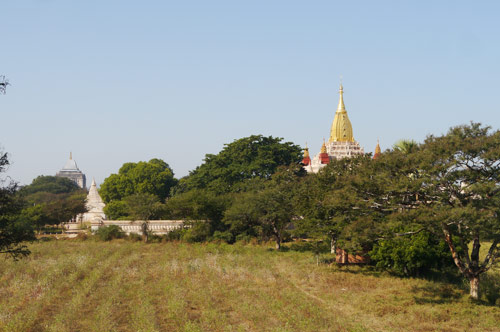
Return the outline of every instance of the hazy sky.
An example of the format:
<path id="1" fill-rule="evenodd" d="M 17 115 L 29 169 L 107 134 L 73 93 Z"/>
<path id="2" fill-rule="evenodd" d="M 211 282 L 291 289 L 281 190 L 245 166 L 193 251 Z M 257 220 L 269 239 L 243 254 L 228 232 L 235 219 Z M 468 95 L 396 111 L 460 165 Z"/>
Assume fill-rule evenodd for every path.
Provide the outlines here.
<path id="1" fill-rule="evenodd" d="M 64 166 L 70 151 L 89 182 L 93 176 L 99 184 L 125 162 L 161 158 L 170 164 L 178 178 L 201 164 L 206 153 L 218 153 L 225 143 L 253 134 L 274 135 L 303 146 L 308 142 L 312 155 L 319 151 L 323 137 L 327 139 L 338 101 L 339 75 L 343 76 L 345 104 L 353 127 L 355 139 L 369 152 L 373 151 L 378 137 L 383 150 L 402 137 L 422 141 L 429 134 L 442 134 L 451 126 L 476 121 L 500 128 L 500 1 L 257 1 L 182 1 L 0 0 L 0 70 L 11 82 L 6 95 L 0 95 L 0 144 L 11 156 L 12 165 L 7 174 L 24 185 L 38 175 L 53 175 Z"/>

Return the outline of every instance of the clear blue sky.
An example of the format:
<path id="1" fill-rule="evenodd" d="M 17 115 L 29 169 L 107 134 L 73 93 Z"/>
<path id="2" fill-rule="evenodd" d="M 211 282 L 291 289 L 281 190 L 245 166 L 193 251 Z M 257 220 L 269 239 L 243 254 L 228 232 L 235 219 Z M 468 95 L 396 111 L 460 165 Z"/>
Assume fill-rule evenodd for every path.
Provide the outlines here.
<path id="1" fill-rule="evenodd" d="M 225 143 L 253 134 L 274 135 L 303 146 L 307 141 L 313 154 L 317 153 L 324 137 L 328 137 L 338 99 L 339 75 L 343 76 L 345 104 L 352 123 L 355 137 L 367 151 L 373 151 L 378 137 L 383 150 L 402 137 L 422 141 L 429 134 L 442 134 L 451 126 L 476 121 L 500 128 L 500 1 L 259 1 L 130 1 L 0 0 L 0 74 L 6 75 L 12 83 L 6 94 L 0 96 L 0 143 L 13 162 L 8 175 L 25 185 L 40 174 L 53 175 L 64 166 L 70 151 L 89 181 L 94 176 L 99 184 L 125 162 L 160 158 L 169 163 L 179 178 L 202 163 L 205 153 L 218 153 Z"/>

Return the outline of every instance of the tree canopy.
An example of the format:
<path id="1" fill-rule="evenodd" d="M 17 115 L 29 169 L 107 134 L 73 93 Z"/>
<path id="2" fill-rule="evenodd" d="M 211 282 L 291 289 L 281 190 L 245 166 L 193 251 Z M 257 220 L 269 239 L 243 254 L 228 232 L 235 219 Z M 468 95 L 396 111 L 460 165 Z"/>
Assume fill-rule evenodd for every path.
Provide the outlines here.
<path id="1" fill-rule="evenodd" d="M 24 187 L 20 190 L 20 194 L 27 196 L 39 192 L 44 192 L 54 194 L 70 193 L 75 192 L 82 189 L 73 181 L 67 178 L 62 177 L 50 176 L 39 176 L 34 179 L 30 185 Z"/>
<path id="2" fill-rule="evenodd" d="M 20 257 L 28 255 L 30 252 L 25 243 L 27 241 L 33 241 L 35 238 L 32 225 L 29 220 L 20 217 L 20 212 L 22 208 L 22 202 L 16 194 L 17 188 L 17 183 L 4 178 L 0 178 L 0 253 L 5 254 L 16 259 Z M 6 172 L 9 162 L 7 153 L 0 152 L 0 173 Z"/>
<path id="3" fill-rule="evenodd" d="M 99 192 L 104 202 L 108 203 L 115 200 L 121 200 L 128 196 L 135 194 L 151 194 L 156 196 L 162 201 L 169 197 L 171 188 L 176 185 L 177 181 L 174 177 L 174 173 L 168 164 L 162 160 L 158 159 L 151 159 L 149 162 L 125 163 L 119 170 L 118 174 L 112 174 L 104 180 Z"/>
<path id="4" fill-rule="evenodd" d="M 216 193 L 223 193 L 245 191 L 248 184 L 248 180 L 255 179 L 269 179 L 276 171 L 279 166 L 287 166 L 294 163 L 298 164 L 302 157 L 302 152 L 300 147 L 290 142 L 282 142 L 283 138 L 276 138 L 271 136 L 267 137 L 260 135 L 254 135 L 244 138 L 238 139 L 231 143 L 225 145 L 221 152 L 216 155 L 208 154 L 205 156 L 204 163 L 191 172 L 187 177 L 181 179 L 175 192 L 186 192 L 193 189 L 206 189 Z"/>
<path id="5" fill-rule="evenodd" d="M 55 176 L 39 176 L 33 180 L 31 184 L 22 188 L 19 192 L 19 194 L 25 202 L 21 215 L 30 220 L 39 229 L 46 225 L 53 225 L 58 224 L 72 220 L 78 215 L 87 211 L 85 203 L 86 197 L 86 191 L 81 188 L 69 179 Z"/>

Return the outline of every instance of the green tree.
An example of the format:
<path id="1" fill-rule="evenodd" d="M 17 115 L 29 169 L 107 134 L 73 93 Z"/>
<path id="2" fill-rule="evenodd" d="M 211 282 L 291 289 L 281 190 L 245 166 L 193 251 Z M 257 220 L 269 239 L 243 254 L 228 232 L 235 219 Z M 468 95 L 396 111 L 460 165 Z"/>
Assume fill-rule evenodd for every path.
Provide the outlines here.
<path id="1" fill-rule="evenodd" d="M 168 164 L 162 160 L 158 159 L 152 159 L 148 162 L 126 163 L 122 166 L 117 174 L 112 174 L 106 178 L 100 188 L 100 194 L 105 204 L 115 200 L 119 201 L 133 194 L 152 194 L 156 196 L 162 201 L 169 197 L 171 189 L 176 185 L 177 181 L 174 177 L 174 173 Z"/>
<path id="2" fill-rule="evenodd" d="M 108 219 L 113 220 L 127 220 L 131 219 L 129 207 L 126 201 L 118 200 L 114 200 L 108 203 L 107 203 L 103 210 Z"/>
<path id="3" fill-rule="evenodd" d="M 30 220 L 39 230 L 45 225 L 54 225 L 66 222 L 75 219 L 78 215 L 87 211 L 85 203 L 86 197 L 86 191 L 81 189 L 72 181 L 66 178 L 51 176 L 39 176 L 29 185 L 22 188 L 19 192 L 19 196 L 21 196 L 25 202 L 21 215 Z"/>
<path id="4" fill-rule="evenodd" d="M 163 206 L 156 195 L 145 193 L 140 193 L 138 194 L 134 194 L 126 197 L 125 201 L 127 205 L 131 216 L 134 221 L 141 221 L 141 229 L 143 240 L 144 242 L 148 242 L 149 234 L 150 233 L 149 226 L 149 221 L 153 218 L 158 216 L 160 212 L 163 208 Z"/>
<path id="5" fill-rule="evenodd" d="M 280 249 L 286 228 L 290 225 L 291 221 L 296 217 L 294 206 L 294 189 L 305 173 L 301 166 L 296 164 L 289 167 L 280 167 L 277 172 L 273 175 L 271 180 L 266 183 L 264 187 L 248 192 L 238 194 L 232 205 L 225 213 L 224 222 L 230 226 L 230 230 L 234 235 L 239 234 L 244 234 L 252 236 L 258 234 L 264 237 L 270 237 L 274 238 L 276 245 L 276 249 Z"/>
<path id="6" fill-rule="evenodd" d="M 30 252 L 25 243 L 25 242 L 35 240 L 32 224 L 20 215 L 23 204 L 18 195 L 16 195 L 17 188 L 17 184 L 4 178 L 0 179 L 0 253 L 16 259 L 28 255 Z M 9 162 L 7 153 L 0 152 L 0 173 L 5 172 Z"/>
<path id="7" fill-rule="evenodd" d="M 231 195 L 217 195 L 212 192 L 205 190 L 195 189 L 184 193 L 178 194 L 168 199 L 166 203 L 166 207 L 168 216 L 173 219 L 182 219 L 186 221 L 189 227 L 185 234 L 184 238 L 191 242 L 200 242 L 209 240 L 216 231 L 221 232 L 226 232 L 226 227 L 222 221 L 225 211 L 231 203 L 232 199 Z"/>
<path id="8" fill-rule="evenodd" d="M 396 150 L 400 151 L 406 154 L 414 152 L 418 149 L 418 144 L 416 141 L 412 140 L 404 139 L 402 139 L 398 141 L 393 145 L 393 149 Z"/>
<path id="9" fill-rule="evenodd" d="M 439 137 L 430 136 L 426 140 L 420 155 L 424 181 L 422 190 L 424 194 L 419 200 L 418 208 L 412 211 L 421 219 L 426 221 L 433 230 L 440 231 L 451 252 L 454 262 L 464 277 L 470 281 L 470 296 L 475 299 L 479 299 L 479 286 L 480 276 L 488 270 L 496 261 L 500 253 L 499 245 L 500 241 L 500 131 L 491 132 L 491 127 L 484 127 L 477 123 L 466 126 L 451 128 L 447 135 Z M 485 259 L 480 261 L 479 252 L 481 245 L 485 241 L 492 241 Z M 469 252 L 469 242 L 473 246 Z M 459 245 L 463 250 L 457 250 Z"/>
<path id="10" fill-rule="evenodd" d="M 302 152 L 300 147 L 289 142 L 282 142 L 283 138 L 266 137 L 259 135 L 253 135 L 248 137 L 239 139 L 231 143 L 224 146 L 223 150 L 216 155 L 208 154 L 205 157 L 204 163 L 191 172 L 187 177 L 181 179 L 176 191 L 180 193 L 195 189 L 206 189 L 218 194 L 225 193 L 246 191 L 256 182 L 248 180 L 259 178 L 260 179 L 269 179 L 275 173 L 279 166 L 287 166 L 291 164 L 298 164 L 301 160 Z"/>
<path id="11" fill-rule="evenodd" d="M 301 218 L 295 222 L 298 232 L 314 237 L 329 238 L 332 255 L 336 252 L 337 245 L 341 245 L 344 250 L 364 254 L 376 236 L 376 220 L 382 218 L 385 213 L 380 209 L 381 191 L 381 181 L 377 179 L 373 171 L 373 161 L 370 156 L 355 156 L 357 157 L 333 160 L 317 174 L 311 174 L 299 185 L 295 204 Z"/>
<path id="12" fill-rule="evenodd" d="M 443 239 L 448 246 L 453 260 L 462 275 L 470 281 L 470 297 L 478 300 L 480 276 L 494 265 L 499 255 L 500 229 L 499 211 L 500 203 L 500 131 L 491 132 L 491 128 L 482 126 L 476 122 L 467 125 L 451 128 L 447 134 L 442 136 L 430 136 L 415 150 L 405 154 L 398 150 L 383 154 L 375 163 L 386 180 L 386 206 L 397 211 L 393 219 L 404 222 L 406 227 L 411 229 L 407 234 L 415 234 L 425 230 Z M 488 253 L 481 261 L 479 255 L 480 246 L 486 242 L 490 242 Z"/>
<path id="13" fill-rule="evenodd" d="M 81 188 L 73 181 L 67 178 L 52 176 L 39 176 L 34 179 L 30 185 L 24 187 L 19 191 L 21 195 L 28 196 L 40 192 L 55 194 L 70 193 L 81 191 Z"/>
<path id="14" fill-rule="evenodd" d="M 423 231 L 410 236 L 393 236 L 378 240 L 369 253 L 370 258 L 377 267 L 402 276 L 422 276 L 431 273 L 433 270 L 442 272 L 446 269 L 450 270 L 454 268 L 449 249 L 447 245 L 442 239 L 427 231 Z M 405 233 L 406 229 L 401 229 L 399 233 Z"/>

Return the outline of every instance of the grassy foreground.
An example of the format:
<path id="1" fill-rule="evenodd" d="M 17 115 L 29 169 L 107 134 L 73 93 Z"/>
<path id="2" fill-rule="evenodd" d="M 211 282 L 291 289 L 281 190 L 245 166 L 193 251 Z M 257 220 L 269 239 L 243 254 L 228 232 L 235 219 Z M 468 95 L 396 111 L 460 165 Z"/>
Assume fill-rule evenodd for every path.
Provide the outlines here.
<path id="1" fill-rule="evenodd" d="M 121 241 L 106 242 L 60 240 L 31 245 L 32 255 L 18 262 L 0 260 L 0 331 L 7 331 L 293 331 L 500 331 L 500 307 L 473 304 L 468 301 L 466 292 L 455 286 L 415 279 L 406 279 L 357 273 L 355 269 L 344 270 L 324 265 L 317 266 L 311 253 L 287 252 L 275 252 L 265 248 L 222 245 L 156 244 L 146 244 Z"/>

